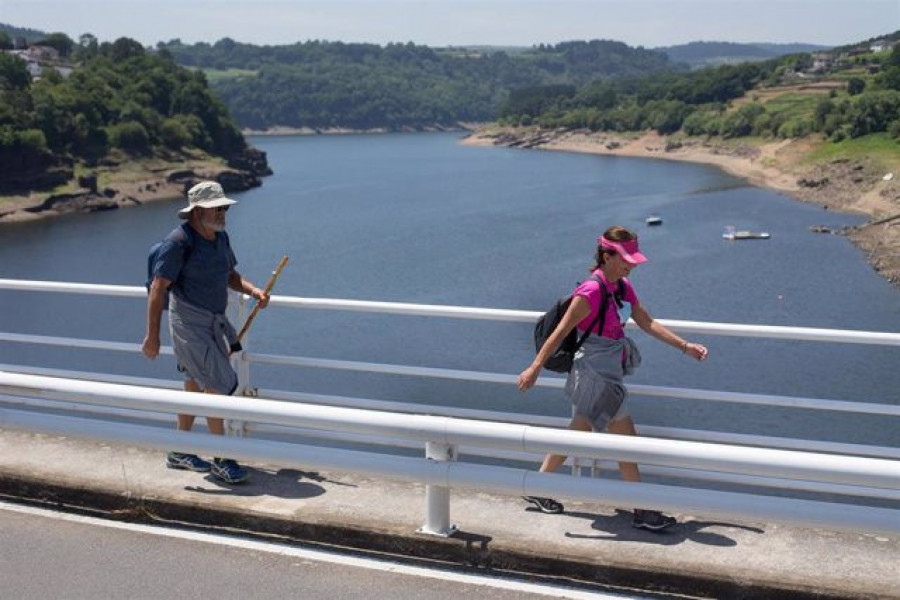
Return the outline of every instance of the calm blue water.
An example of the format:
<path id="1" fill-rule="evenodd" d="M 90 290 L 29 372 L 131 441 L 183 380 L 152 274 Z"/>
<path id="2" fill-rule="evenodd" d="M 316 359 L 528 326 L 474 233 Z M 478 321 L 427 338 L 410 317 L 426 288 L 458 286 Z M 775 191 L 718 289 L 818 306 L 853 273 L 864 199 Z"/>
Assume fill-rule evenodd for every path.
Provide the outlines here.
<path id="1" fill-rule="evenodd" d="M 597 234 L 616 223 L 635 228 L 651 261 L 631 274 L 639 295 L 654 316 L 661 318 L 900 332 L 900 294 L 877 275 L 845 238 L 809 233 L 810 224 L 840 226 L 860 222 L 856 217 L 835 214 L 741 182 L 713 168 L 663 161 L 459 146 L 455 133 L 370 136 L 258 138 L 251 141 L 268 153 L 275 174 L 261 188 L 234 196 L 241 202 L 229 212 L 229 230 L 242 271 L 261 285 L 283 253 L 292 258 L 275 291 L 280 294 L 542 310 L 586 276 Z M 530 326 L 273 308 L 256 319 L 249 344 L 260 352 L 517 373 L 533 358 Z M 705 365 L 693 362 L 637 331 L 645 363 L 632 382 L 897 404 L 900 400 L 900 348 L 697 337 L 711 349 Z M 0 229 L 0 277 L 142 285 L 148 247 L 174 226 L 182 200 Z M 254 368 L 253 379 L 257 386 L 565 416 L 569 409 L 560 392 L 538 390 L 522 395 L 510 387 L 324 371 Z M 635 398 L 631 409 L 638 422 L 900 446 L 900 428 L 885 419 L 770 408 L 752 408 L 676 400 Z M 144 326 L 144 305 L 137 300 L 0 292 L 0 330 L 140 342 Z M 138 357 L 0 343 L 0 361 L 175 378 L 169 358 L 150 363 Z M 771 232 L 770 241 L 725 242 L 720 233 L 725 225 Z M 663 216 L 664 226 L 647 229 L 642 220 L 652 212 Z"/>

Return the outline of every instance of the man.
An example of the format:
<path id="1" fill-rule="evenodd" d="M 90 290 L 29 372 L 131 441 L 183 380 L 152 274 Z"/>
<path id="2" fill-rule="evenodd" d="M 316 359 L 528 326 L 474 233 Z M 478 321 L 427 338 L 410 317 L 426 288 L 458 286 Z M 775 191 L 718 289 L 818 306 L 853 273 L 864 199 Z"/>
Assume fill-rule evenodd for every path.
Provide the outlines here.
<path id="1" fill-rule="evenodd" d="M 230 344 L 236 341 L 236 332 L 225 316 L 229 288 L 256 298 L 262 308 L 268 304 L 269 296 L 234 270 L 237 263 L 225 231 L 227 210 L 235 201 L 226 197 L 220 183 L 205 180 L 188 190 L 188 206 L 179 211 L 179 217 L 187 221 L 168 235 L 160 248 L 153 263 L 147 313 L 147 329 L 141 351 L 151 360 L 158 356 L 160 347 L 160 325 L 167 294 L 171 291 L 169 319 L 170 330 L 179 369 L 185 376 L 184 389 L 188 391 L 232 395 L 238 386 L 237 376 L 229 361 Z M 248 477 L 248 472 L 233 459 L 215 458 L 211 463 L 192 454 L 169 451 L 166 462 L 169 468 L 206 472 L 227 483 L 240 483 Z M 224 435 L 223 418 L 207 417 L 208 430 L 213 434 Z M 195 419 L 194 415 L 178 414 L 177 430 L 190 431 Z"/>

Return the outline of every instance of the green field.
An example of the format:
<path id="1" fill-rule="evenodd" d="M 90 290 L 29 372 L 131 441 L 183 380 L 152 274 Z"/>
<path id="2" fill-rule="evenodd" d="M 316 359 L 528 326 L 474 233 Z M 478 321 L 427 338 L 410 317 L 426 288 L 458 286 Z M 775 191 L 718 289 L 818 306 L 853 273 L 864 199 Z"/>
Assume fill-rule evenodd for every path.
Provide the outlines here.
<path id="1" fill-rule="evenodd" d="M 813 116 L 817 103 L 821 100 L 822 96 L 818 94 L 786 93 L 774 98 L 765 103 L 766 112 L 786 115 L 787 119 L 802 118 L 810 118 Z"/>
<path id="2" fill-rule="evenodd" d="M 251 70 L 231 68 L 232 69 L 202 69 L 202 70 L 210 84 L 214 84 L 221 80 L 238 78 L 253 77 L 258 74 L 258 70 Z"/>
<path id="3" fill-rule="evenodd" d="M 886 133 L 878 133 L 847 140 L 836 143 L 825 143 L 807 156 L 808 162 L 825 162 L 840 158 L 846 158 L 854 160 L 868 159 L 888 170 L 900 168 L 900 142 Z"/>

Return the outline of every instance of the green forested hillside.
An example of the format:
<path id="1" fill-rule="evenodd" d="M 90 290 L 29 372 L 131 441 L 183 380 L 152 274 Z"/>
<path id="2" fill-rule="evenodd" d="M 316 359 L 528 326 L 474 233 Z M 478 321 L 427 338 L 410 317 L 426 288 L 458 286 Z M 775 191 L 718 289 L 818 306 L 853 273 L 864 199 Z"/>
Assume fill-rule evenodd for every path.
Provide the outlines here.
<path id="1" fill-rule="evenodd" d="M 286 46 L 257 46 L 238 43 L 226 38 L 212 44 L 185 45 L 176 40 L 157 45 L 172 55 L 179 64 L 220 73 L 236 73 L 234 77 L 211 77 L 215 89 L 242 127 L 259 128 L 279 126 L 323 128 L 335 127 L 396 129 L 405 127 L 452 126 L 459 122 L 492 120 L 512 89 L 555 84 L 581 85 L 605 77 L 653 73 L 675 69 L 663 53 L 634 48 L 614 41 L 569 42 L 548 47 L 544 45 L 514 53 L 453 48 L 437 49 L 409 44 L 376 45 L 313 41 Z"/>
<path id="2" fill-rule="evenodd" d="M 799 54 L 762 62 L 709 68 L 683 73 L 669 73 L 596 82 L 580 87 L 533 88 L 514 92 L 501 109 L 501 121 L 507 124 L 538 125 L 543 127 L 588 128 L 595 131 L 639 131 L 653 129 L 662 134 L 681 132 L 690 135 L 721 136 L 727 138 L 750 136 L 793 138 L 819 132 L 836 142 L 882 131 L 900 139 L 900 44 L 891 51 L 871 52 L 867 42 L 818 55 Z M 883 37 L 890 42 L 900 38 L 899 32 Z"/>
<path id="3" fill-rule="evenodd" d="M 76 165 L 96 165 L 112 154 L 134 157 L 164 156 L 175 157 L 182 151 L 193 149 L 229 159 L 240 157 L 247 149 L 246 142 L 223 105 L 210 90 L 203 74 L 178 66 L 166 52 L 148 53 L 137 41 L 122 38 L 112 43 L 99 44 L 93 36 L 85 36 L 80 45 L 74 45 L 71 73 L 66 79 L 53 68 L 45 68 L 39 79 L 33 82 L 24 61 L 8 53 L 0 53 L 0 187 L 9 192 L 24 188 L 58 185 L 73 177 Z M 46 180 L 47 173 L 56 174 Z"/>

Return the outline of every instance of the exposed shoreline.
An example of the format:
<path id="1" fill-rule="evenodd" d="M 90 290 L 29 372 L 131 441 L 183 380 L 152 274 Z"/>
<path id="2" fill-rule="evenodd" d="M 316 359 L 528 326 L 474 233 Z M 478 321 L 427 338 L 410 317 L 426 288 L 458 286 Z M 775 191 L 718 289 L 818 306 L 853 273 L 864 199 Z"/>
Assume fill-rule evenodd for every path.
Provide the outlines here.
<path id="1" fill-rule="evenodd" d="M 417 128 L 403 128 L 399 130 L 391 130 L 387 128 L 380 128 L 360 129 L 336 127 L 323 128 L 275 126 L 263 130 L 244 128 L 241 133 L 245 136 L 296 136 L 319 135 L 369 135 L 391 133 L 416 133 L 439 132 L 470 132 L 487 125 L 483 123 L 465 123 L 461 122 L 451 126 L 440 125 L 436 124 Z"/>
<path id="2" fill-rule="evenodd" d="M 752 184 L 779 192 L 801 201 L 814 202 L 830 210 L 867 216 L 869 223 L 844 232 L 864 252 L 873 268 L 900 289 L 900 217 L 900 192 L 897 177 L 885 181 L 883 170 L 860 162 L 837 160 L 824 165 L 807 165 L 804 160 L 816 142 L 809 140 L 782 140 L 755 145 L 717 143 L 692 138 L 670 139 L 652 132 L 632 137 L 599 132 L 489 126 L 477 130 L 460 143 L 472 146 L 507 146 L 534 149 L 680 161 L 713 165 Z"/>
<path id="3" fill-rule="evenodd" d="M 65 191 L 54 193 L 39 193 L 6 197 L 0 204 L 0 226 L 32 222 L 68 214 L 99 212 L 140 205 L 150 202 L 185 202 L 185 186 L 197 181 L 210 179 L 225 180 L 231 183 L 231 189 L 242 189 L 253 183 L 255 177 L 228 167 L 219 159 L 200 158 L 174 162 L 153 161 L 135 162 L 121 168 L 97 168 L 98 181 L 96 193 L 72 183 Z"/>

